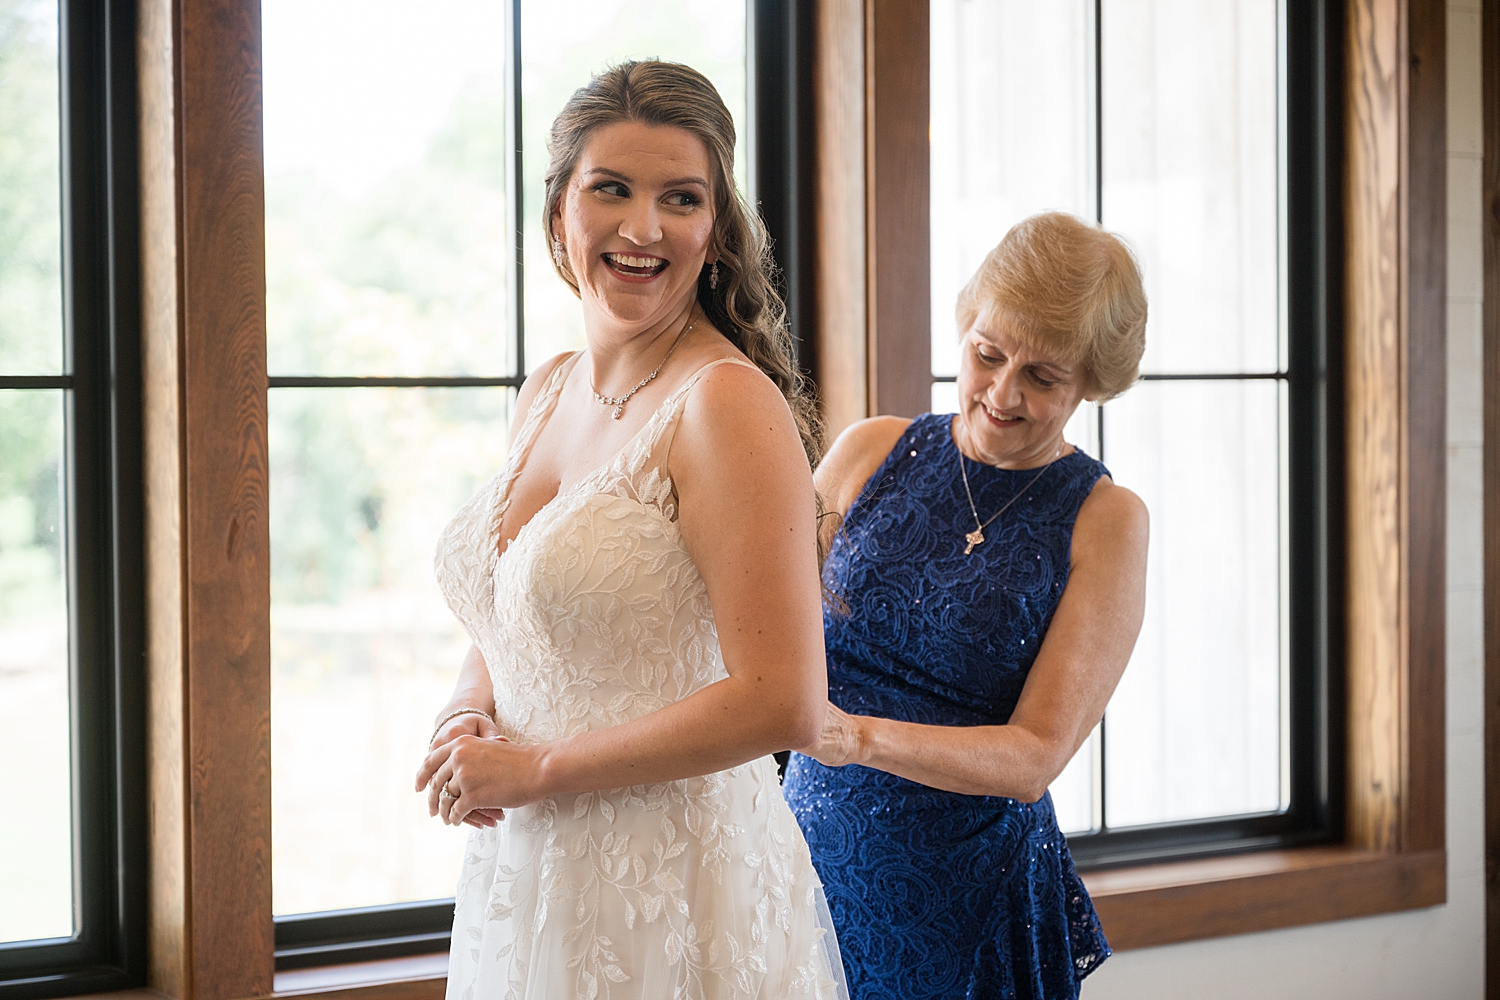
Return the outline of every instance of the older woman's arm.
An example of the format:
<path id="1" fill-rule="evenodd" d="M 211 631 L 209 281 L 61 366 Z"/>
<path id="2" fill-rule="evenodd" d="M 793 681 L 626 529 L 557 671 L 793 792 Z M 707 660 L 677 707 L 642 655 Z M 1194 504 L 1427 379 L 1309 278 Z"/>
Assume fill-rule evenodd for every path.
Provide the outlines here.
<path id="1" fill-rule="evenodd" d="M 1106 478 L 1098 482 L 1079 512 L 1073 535 L 1069 581 L 1009 723 L 997 726 L 963 727 L 930 726 L 848 714 L 830 706 L 820 743 L 801 751 L 831 766 L 856 763 L 899 775 L 932 787 L 967 794 L 1005 796 L 1027 801 L 1039 799 L 1098 722 L 1130 656 L 1143 619 L 1148 523 L 1146 508 L 1134 494 Z"/>

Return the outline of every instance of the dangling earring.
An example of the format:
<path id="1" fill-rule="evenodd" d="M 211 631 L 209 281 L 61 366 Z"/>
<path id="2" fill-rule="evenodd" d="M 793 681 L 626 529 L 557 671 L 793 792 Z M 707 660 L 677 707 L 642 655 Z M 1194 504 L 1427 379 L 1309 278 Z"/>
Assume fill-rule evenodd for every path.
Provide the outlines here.
<path id="1" fill-rule="evenodd" d="M 562 241 L 555 238 L 551 253 L 555 265 L 558 269 L 562 269 L 564 265 L 564 259 L 565 247 Z"/>
<path id="2" fill-rule="evenodd" d="M 709 278 L 709 282 L 711 290 L 716 290 L 719 282 L 718 268 L 717 261 L 714 261 L 711 266 Z"/>

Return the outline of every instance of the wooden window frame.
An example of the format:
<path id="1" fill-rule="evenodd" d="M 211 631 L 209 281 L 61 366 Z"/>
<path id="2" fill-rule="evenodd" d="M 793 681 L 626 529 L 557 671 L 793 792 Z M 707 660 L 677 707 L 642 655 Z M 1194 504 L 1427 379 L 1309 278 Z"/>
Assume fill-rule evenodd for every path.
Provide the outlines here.
<path id="1" fill-rule="evenodd" d="M 433 959 L 398 959 L 339 969 L 274 973 L 270 880 L 270 686 L 264 251 L 259 8 L 257 0 L 140 0 L 138 8 L 150 834 L 149 984 L 159 994 L 193 1000 L 332 994 L 355 1000 L 430 1000 L 446 983 Z M 1345 20 L 1344 331 L 1347 529 L 1346 835 L 1337 845 L 1116 869 L 1087 879 L 1113 945 L 1131 948 L 1435 905 L 1445 901 L 1444 791 L 1445 21 L 1442 0 L 1338 0 Z M 929 294 L 925 272 L 908 264 L 927 257 L 926 6 L 922 0 L 822 0 L 816 5 L 812 78 L 817 114 L 813 280 L 818 292 L 804 322 L 829 421 L 836 428 L 871 413 L 916 413 L 927 407 Z"/>

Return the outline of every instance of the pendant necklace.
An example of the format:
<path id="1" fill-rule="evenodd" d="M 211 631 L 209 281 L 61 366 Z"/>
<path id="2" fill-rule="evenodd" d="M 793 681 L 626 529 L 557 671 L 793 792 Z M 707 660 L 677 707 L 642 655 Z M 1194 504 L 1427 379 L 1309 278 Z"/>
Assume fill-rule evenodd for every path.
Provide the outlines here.
<path id="1" fill-rule="evenodd" d="M 969 505 L 975 521 L 976 527 L 974 531 L 965 533 L 967 545 L 964 551 L 965 556 L 971 554 L 974 548 L 985 541 L 983 530 L 1030 489 L 1060 456 L 1064 443 L 1060 442 L 1053 459 L 1043 466 L 1031 480 L 990 518 L 981 523 L 972 496 L 966 472 L 965 457 L 954 442 L 960 465 L 960 469 Z"/>
<path id="2" fill-rule="evenodd" d="M 693 320 L 676 338 L 658 366 L 624 395 L 619 397 L 612 397 L 600 394 L 590 378 L 590 386 L 594 399 L 602 405 L 613 407 L 612 419 L 620 420 L 625 405 L 633 395 L 656 378 L 676 348 L 702 317 L 701 312 L 699 317 Z"/>

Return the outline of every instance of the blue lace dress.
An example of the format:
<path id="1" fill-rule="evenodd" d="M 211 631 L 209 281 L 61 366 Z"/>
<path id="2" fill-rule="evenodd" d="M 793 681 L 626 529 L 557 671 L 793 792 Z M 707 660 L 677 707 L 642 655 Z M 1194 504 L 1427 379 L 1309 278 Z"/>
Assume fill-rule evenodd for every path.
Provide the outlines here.
<path id="1" fill-rule="evenodd" d="M 943 791 L 860 765 L 832 768 L 793 753 L 783 790 L 806 836 L 832 912 L 853 1000 L 944 998 L 1077 998 L 1080 981 L 1111 953 L 1055 818 L 1050 793 L 1035 803 Z M 975 526 L 959 473 L 950 415 L 926 414 L 914 420 L 850 509 L 825 563 L 824 581 L 849 609 L 824 608 L 830 700 L 849 713 L 944 726 L 1003 725 L 1013 711 L 1068 578 L 1073 521 L 1105 466 L 1079 451 L 1058 460 L 985 532 L 987 540 L 966 557 L 964 534 Z M 967 468 L 975 505 L 986 518 L 1035 478 L 1035 470 L 1007 471 L 969 462 Z"/>

